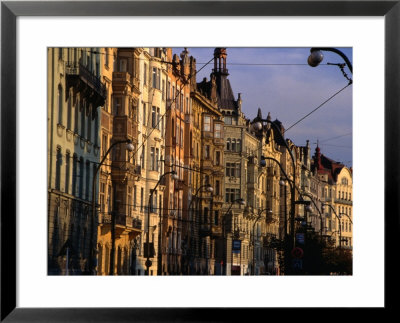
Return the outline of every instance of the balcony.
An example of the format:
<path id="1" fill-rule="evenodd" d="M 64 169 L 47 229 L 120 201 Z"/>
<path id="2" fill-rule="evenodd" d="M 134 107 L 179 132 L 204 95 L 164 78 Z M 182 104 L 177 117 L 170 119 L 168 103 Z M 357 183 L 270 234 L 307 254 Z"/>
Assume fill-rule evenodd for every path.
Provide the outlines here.
<path id="1" fill-rule="evenodd" d="M 113 76 L 113 82 L 131 83 L 131 75 L 127 72 L 113 72 L 112 78 Z"/>
<path id="2" fill-rule="evenodd" d="M 131 228 L 141 230 L 142 225 L 142 221 L 140 219 L 127 216 L 124 214 L 117 214 L 116 219 L 115 221 L 116 225 L 123 226 L 129 228 Z"/>
<path id="3" fill-rule="evenodd" d="M 335 203 L 343 204 L 348 205 L 352 206 L 351 205 L 353 204 L 352 201 L 339 198 L 336 198 L 335 201 Z"/>
<path id="4" fill-rule="evenodd" d="M 214 138 L 214 145 L 219 146 L 225 146 L 224 139 L 222 138 Z"/>
<path id="5" fill-rule="evenodd" d="M 65 68 L 67 87 L 72 87 L 78 92 L 83 93 L 83 97 L 91 104 L 96 107 L 104 105 L 106 97 L 106 89 L 104 84 L 102 84 L 100 79 L 95 75 L 85 66 L 80 63 L 76 62 L 66 62 Z"/>
<path id="6" fill-rule="evenodd" d="M 202 131 L 202 138 L 206 138 L 211 139 L 213 138 L 213 132 L 206 131 Z"/>

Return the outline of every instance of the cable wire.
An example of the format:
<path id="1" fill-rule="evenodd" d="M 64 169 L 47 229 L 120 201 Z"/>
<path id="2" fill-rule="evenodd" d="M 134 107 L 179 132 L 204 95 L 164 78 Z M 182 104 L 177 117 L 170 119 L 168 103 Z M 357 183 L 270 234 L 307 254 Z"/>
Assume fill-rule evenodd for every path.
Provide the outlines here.
<path id="1" fill-rule="evenodd" d="M 320 108 L 325 104 L 332 99 L 337 95 L 343 91 L 352 84 L 350 83 L 348 84 L 340 90 L 338 91 L 326 100 L 316 108 L 306 115 L 292 125 L 286 129 L 285 128 L 285 133 L 296 125 L 309 116 Z"/>

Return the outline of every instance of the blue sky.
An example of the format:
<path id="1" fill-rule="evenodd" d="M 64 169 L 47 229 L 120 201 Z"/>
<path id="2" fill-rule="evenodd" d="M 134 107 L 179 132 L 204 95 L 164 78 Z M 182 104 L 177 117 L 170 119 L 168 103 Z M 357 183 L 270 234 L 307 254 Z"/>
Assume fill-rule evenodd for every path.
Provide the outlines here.
<path id="1" fill-rule="evenodd" d="M 344 63 L 343 59 L 337 54 L 324 50 L 324 59 L 320 66 L 310 67 L 307 63 L 307 59 L 310 53 L 310 48 L 244 48 L 234 47 L 227 49 L 227 66 L 229 74 L 229 78 L 235 97 L 240 92 L 243 100 L 242 108 L 247 118 L 253 119 L 257 113 L 257 108 L 261 108 L 264 118 L 270 112 L 273 120 L 279 119 L 287 130 L 286 137 L 291 139 L 296 145 L 304 146 L 309 139 L 313 155 L 318 139 L 322 154 L 330 158 L 343 163 L 348 166 L 352 166 L 352 85 L 346 88 L 302 121 L 290 129 L 287 129 L 319 106 L 337 92 L 346 86 L 348 82 L 338 67 L 327 63 Z M 190 55 L 196 58 L 198 70 L 213 57 L 214 48 L 197 47 L 199 48 L 188 48 Z M 197 83 L 205 77 L 210 78 L 213 61 L 201 70 L 197 77 Z M 344 53 L 352 63 L 352 49 L 336 47 Z M 173 52 L 179 54 L 184 48 L 174 48 Z M 346 66 L 345 71 L 351 79 L 353 75 Z M 240 65 L 242 64 L 272 64 L 270 65 Z"/>

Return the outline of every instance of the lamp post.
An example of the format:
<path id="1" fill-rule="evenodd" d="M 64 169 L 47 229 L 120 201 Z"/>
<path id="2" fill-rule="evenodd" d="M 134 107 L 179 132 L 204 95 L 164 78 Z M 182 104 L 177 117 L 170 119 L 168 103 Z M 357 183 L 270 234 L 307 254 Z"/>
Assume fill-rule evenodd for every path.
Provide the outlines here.
<path id="1" fill-rule="evenodd" d="M 314 205 L 316 209 L 317 210 L 320 217 L 320 236 L 322 242 L 323 230 L 323 218 L 322 214 L 314 200 L 313 196 L 310 194 L 306 192 L 302 192 L 301 195 L 309 197 L 311 201 Z"/>
<path id="2" fill-rule="evenodd" d="M 193 215 L 192 204 L 195 199 L 197 203 L 197 196 L 201 189 L 206 188 L 206 192 L 208 192 L 212 193 L 213 191 L 213 187 L 209 184 L 204 184 L 206 185 L 202 185 L 197 189 L 195 194 L 193 195 L 188 207 L 188 211 L 192 216 L 189 223 L 192 224 L 192 230 L 190 230 L 190 233 L 194 232 L 195 218 Z M 192 260 L 194 252 L 192 249 L 193 247 L 190 242 L 192 238 L 193 237 L 188 237 L 188 241 L 189 245 L 188 249 L 190 250 L 190 254 L 191 258 L 190 261 L 191 265 L 193 261 L 193 258 Z M 190 271 L 190 267 L 188 271 L 189 273 Z"/>
<path id="3" fill-rule="evenodd" d="M 262 218 L 262 214 L 265 210 L 266 211 L 271 215 L 272 214 L 272 210 L 268 208 L 267 209 L 261 210 L 258 213 L 257 217 L 254 222 L 253 224 L 252 231 L 253 238 L 252 241 L 253 250 L 252 261 L 252 275 L 255 275 L 255 226 L 258 221 Z"/>
<path id="4" fill-rule="evenodd" d="M 315 67 L 319 65 L 322 61 L 324 56 L 323 57 L 322 51 L 328 51 L 333 52 L 339 55 L 343 58 L 352 74 L 352 65 L 350 61 L 345 54 L 341 51 L 335 48 L 325 47 L 315 47 L 310 49 L 311 54 L 309 55 L 308 60 L 308 64 L 313 67 Z"/>
<path id="5" fill-rule="evenodd" d="M 110 146 L 104 155 L 102 159 L 96 168 L 93 176 L 92 185 L 92 212 L 90 230 L 89 253 L 89 265 L 88 263 L 89 274 L 92 274 L 94 269 L 93 268 L 94 248 L 93 243 L 94 225 L 94 221 L 96 213 L 95 197 L 96 193 L 96 181 L 97 175 L 100 169 L 113 147 L 119 144 L 125 143 L 127 151 L 133 151 L 134 147 L 131 140 L 128 139 L 116 141 L 112 144 Z M 113 217 L 115 216 L 113 211 L 112 216 Z M 114 230 L 114 228 L 111 229 Z"/>
<path id="6" fill-rule="evenodd" d="M 257 132 L 262 131 L 264 122 L 270 124 L 281 138 L 284 145 L 290 156 L 292 161 L 293 171 L 293 179 L 291 187 L 291 203 L 290 220 L 291 242 L 291 247 L 293 248 L 295 244 L 294 242 L 295 236 L 294 232 L 295 228 L 294 229 L 295 207 L 295 194 L 296 172 L 296 164 L 294 155 L 278 126 L 273 122 L 269 119 L 263 119 L 258 116 L 251 122 L 253 130 Z M 278 161 L 282 171 L 283 169 Z M 272 157 L 268 159 L 273 159 Z"/>
<path id="7" fill-rule="evenodd" d="M 331 208 L 335 215 L 338 220 L 339 224 L 339 250 L 341 250 L 341 245 L 342 239 L 341 228 L 340 215 L 337 214 L 335 210 L 332 206 L 333 205 L 328 204 L 324 204 L 322 205 L 322 209 L 323 211 L 325 206 L 329 206 Z"/>
<path id="8" fill-rule="evenodd" d="M 150 194 L 148 203 L 147 226 L 146 239 L 147 255 L 145 264 L 146 268 L 147 275 L 150 276 L 150 272 L 149 268 L 151 267 L 152 263 L 150 259 L 150 243 L 149 239 L 150 227 L 150 211 L 153 199 L 153 194 L 156 189 L 160 183 L 161 181 L 166 175 L 171 174 L 173 179 L 177 179 L 178 177 L 177 173 L 174 171 L 169 171 L 160 176 L 160 177 L 154 188 L 150 190 Z M 158 250 L 158 256 L 160 257 L 161 250 Z M 160 237 L 161 233 L 161 230 L 160 230 L 159 235 Z M 160 229 L 161 229 L 161 221 L 160 223 Z M 160 222 L 161 220 L 161 215 L 160 217 Z M 159 243 L 161 242 L 160 240 Z"/>
<path id="9" fill-rule="evenodd" d="M 240 198 L 232 201 L 228 209 L 225 213 L 222 218 L 223 237 L 223 266 L 225 274 L 226 275 L 227 262 L 225 243 L 225 237 L 226 233 L 225 230 L 226 222 L 225 224 L 226 218 L 234 204 L 237 203 L 241 205 L 245 205 L 245 200 L 241 198 Z"/>

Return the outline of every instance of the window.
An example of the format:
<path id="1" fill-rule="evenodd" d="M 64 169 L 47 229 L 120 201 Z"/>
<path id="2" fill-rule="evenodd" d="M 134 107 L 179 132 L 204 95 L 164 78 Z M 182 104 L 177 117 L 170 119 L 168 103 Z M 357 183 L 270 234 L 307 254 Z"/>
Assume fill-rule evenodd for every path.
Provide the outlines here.
<path id="1" fill-rule="evenodd" d="M 236 151 L 239 152 L 241 151 L 241 139 L 237 139 Z"/>
<path id="2" fill-rule="evenodd" d="M 143 125 L 147 126 L 146 125 L 146 103 L 143 103 L 143 117 L 142 115 L 143 121 Z"/>
<path id="3" fill-rule="evenodd" d="M 151 148 L 150 155 L 151 153 L 150 161 L 151 165 L 150 163 L 150 168 L 151 170 L 155 170 L 155 159 L 154 161 L 155 155 L 155 149 L 156 148 L 152 147 Z"/>
<path id="4" fill-rule="evenodd" d="M 105 48 L 105 64 L 108 68 L 109 64 L 109 49 L 107 48 Z"/>
<path id="5" fill-rule="evenodd" d="M 61 147 L 58 146 L 57 149 L 56 165 L 56 169 L 55 186 L 56 190 L 60 190 L 61 173 L 62 157 L 61 151 Z"/>
<path id="6" fill-rule="evenodd" d="M 67 129 L 71 129 L 72 121 L 72 99 L 71 92 L 70 92 L 68 97 L 67 108 Z"/>
<path id="7" fill-rule="evenodd" d="M 232 151 L 236 151 L 236 139 L 232 139 L 231 148 Z"/>
<path id="8" fill-rule="evenodd" d="M 225 124 L 230 125 L 232 125 L 232 117 L 228 116 L 230 117 L 226 116 L 224 119 Z"/>
<path id="9" fill-rule="evenodd" d="M 217 138 L 221 138 L 222 136 L 221 131 L 222 133 L 221 128 L 222 130 L 222 125 L 218 123 L 217 122 L 214 126 L 214 137 Z"/>
<path id="10" fill-rule="evenodd" d="M 229 151 L 230 150 L 231 144 L 231 139 L 229 138 L 227 139 L 226 150 Z"/>
<path id="11" fill-rule="evenodd" d="M 183 128 L 181 128 L 180 137 L 180 146 L 183 147 L 184 142 L 183 138 L 184 132 Z"/>
<path id="12" fill-rule="evenodd" d="M 77 163 L 78 163 L 76 154 L 74 154 L 73 159 L 73 165 L 72 182 L 72 195 L 74 195 L 76 194 L 77 176 Z"/>
<path id="13" fill-rule="evenodd" d="M 88 161 L 86 161 L 86 190 L 85 188 L 86 192 L 86 199 L 89 200 L 90 198 L 89 192 L 90 184 L 90 162 Z"/>
<path id="14" fill-rule="evenodd" d="M 97 147 L 98 146 L 98 142 L 99 132 L 98 134 L 99 126 L 99 115 L 96 110 L 95 115 L 95 121 L 94 138 L 94 143 Z"/>
<path id="15" fill-rule="evenodd" d="M 225 200 L 227 203 L 231 203 L 240 198 L 240 189 L 226 188 L 226 193 Z"/>
<path id="16" fill-rule="evenodd" d="M 105 212 L 105 189 L 106 185 L 105 183 L 101 183 L 100 186 L 100 212 Z"/>
<path id="17" fill-rule="evenodd" d="M 157 80 L 157 70 L 154 66 L 152 69 L 152 87 L 155 88 L 156 88 Z"/>
<path id="18" fill-rule="evenodd" d="M 79 103 L 79 99 L 76 99 L 74 113 L 74 131 L 77 135 L 78 134 L 79 124 L 79 109 L 80 105 Z"/>
<path id="19" fill-rule="evenodd" d="M 156 148 L 155 163 L 155 170 L 158 171 L 159 169 L 159 148 Z"/>
<path id="20" fill-rule="evenodd" d="M 215 154 L 215 165 L 219 166 L 220 164 L 220 151 L 216 151 Z"/>
<path id="21" fill-rule="evenodd" d="M 210 157 L 210 147 L 209 145 L 205 145 L 204 148 L 205 148 L 204 151 L 204 157 L 205 159 L 209 159 Z"/>
<path id="22" fill-rule="evenodd" d="M 162 94 L 162 100 L 165 100 L 165 80 L 162 80 L 162 90 L 161 88 Z"/>
<path id="23" fill-rule="evenodd" d="M 215 210 L 214 215 L 214 225 L 218 225 L 219 223 L 219 211 L 217 210 Z"/>
<path id="24" fill-rule="evenodd" d="M 83 196 L 83 188 L 84 170 L 84 162 L 83 157 L 81 157 L 79 163 L 79 170 L 80 168 L 79 177 L 79 187 L 78 191 L 79 195 L 79 198 L 82 198 Z"/>
<path id="25" fill-rule="evenodd" d="M 157 115 L 156 108 L 154 105 L 152 108 L 152 128 L 155 128 L 157 123 L 156 120 Z"/>
<path id="26" fill-rule="evenodd" d="M 57 92 L 58 98 L 58 122 L 61 126 L 63 120 L 62 116 L 63 112 L 63 89 L 60 84 L 58 88 L 58 94 Z"/>
<path id="27" fill-rule="evenodd" d="M 209 222 L 208 219 L 209 209 L 210 208 L 206 207 L 205 206 L 203 214 L 204 216 L 203 223 L 207 224 Z"/>
<path id="28" fill-rule="evenodd" d="M 69 193 L 70 175 L 70 152 L 68 152 L 66 153 L 65 166 L 66 167 L 65 174 L 65 193 Z"/>
<path id="29" fill-rule="evenodd" d="M 119 72 L 127 72 L 127 59 L 120 59 L 119 70 Z"/>
<path id="30" fill-rule="evenodd" d="M 161 122 L 160 123 L 161 117 L 160 112 L 160 108 L 157 107 L 157 113 L 156 118 L 157 122 L 156 127 L 159 131 L 160 130 L 160 126 Z"/>
<path id="31" fill-rule="evenodd" d="M 153 67 L 152 72 L 152 87 L 158 89 L 160 89 L 160 69 Z"/>
<path id="32" fill-rule="evenodd" d="M 102 157 L 104 157 L 105 156 L 108 149 L 108 139 L 107 135 L 104 135 L 103 133 L 102 138 Z"/>
<path id="33" fill-rule="evenodd" d="M 142 153 L 140 159 L 141 157 L 141 166 L 144 170 L 145 166 L 145 146 L 143 145 L 142 149 Z"/>
<path id="34" fill-rule="evenodd" d="M 211 120 L 210 116 L 206 116 L 208 115 L 204 116 L 204 123 L 203 130 L 206 131 L 211 131 Z"/>
<path id="35" fill-rule="evenodd" d="M 122 114 L 121 107 L 122 107 L 121 104 L 121 98 L 117 97 L 119 98 L 115 97 L 117 98 L 114 98 L 113 111 L 113 115 L 118 115 Z"/>
<path id="36" fill-rule="evenodd" d="M 133 207 L 136 211 L 137 204 L 136 202 L 137 200 L 137 187 L 138 186 L 134 185 L 133 192 Z"/>
<path id="37" fill-rule="evenodd" d="M 140 211 L 143 212 L 144 208 L 144 190 L 145 189 L 141 188 L 141 192 L 140 203 Z"/>
<path id="38" fill-rule="evenodd" d="M 87 138 L 90 142 L 91 140 L 92 120 L 91 115 L 91 111 L 92 107 L 90 104 L 89 109 L 89 115 L 87 119 Z"/>
<path id="39" fill-rule="evenodd" d="M 180 133 L 179 134 L 180 129 L 178 123 L 176 125 L 176 142 L 177 140 L 176 144 L 179 145 Z"/>
<path id="40" fill-rule="evenodd" d="M 215 185 L 215 195 L 218 195 L 216 196 L 220 195 L 220 181 L 218 180 L 216 180 Z"/>
<path id="41" fill-rule="evenodd" d="M 148 68 L 146 63 L 144 63 L 143 79 L 144 85 L 147 85 L 147 74 Z"/>

